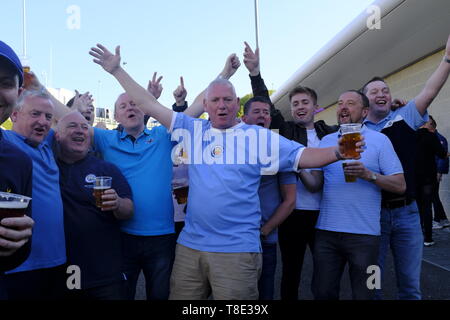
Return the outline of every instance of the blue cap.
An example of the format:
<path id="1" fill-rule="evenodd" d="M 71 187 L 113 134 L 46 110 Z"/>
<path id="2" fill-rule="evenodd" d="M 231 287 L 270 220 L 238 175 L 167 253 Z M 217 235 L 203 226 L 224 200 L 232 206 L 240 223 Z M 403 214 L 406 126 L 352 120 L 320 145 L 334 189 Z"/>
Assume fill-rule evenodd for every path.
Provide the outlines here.
<path id="1" fill-rule="evenodd" d="M 23 83 L 23 72 L 22 65 L 19 58 L 12 48 L 2 41 L 0 41 L 0 57 L 2 57 L 6 59 L 11 65 L 11 66 L 15 68 L 17 73 L 19 77 L 19 87 L 21 87 Z"/>

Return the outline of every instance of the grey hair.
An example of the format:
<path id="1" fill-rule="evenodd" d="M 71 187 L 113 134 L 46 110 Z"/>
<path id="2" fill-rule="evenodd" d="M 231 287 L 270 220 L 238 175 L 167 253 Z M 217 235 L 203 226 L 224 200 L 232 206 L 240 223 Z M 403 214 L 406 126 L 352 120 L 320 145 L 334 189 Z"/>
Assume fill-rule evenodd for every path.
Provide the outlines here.
<path id="1" fill-rule="evenodd" d="M 211 88 L 217 85 L 223 85 L 227 86 L 232 90 L 234 97 L 237 97 L 235 89 L 233 85 L 229 80 L 221 78 L 217 78 L 211 82 L 208 86 L 205 93 L 205 97 L 208 98 L 208 95 Z"/>
<path id="2" fill-rule="evenodd" d="M 50 101 L 52 104 L 50 95 L 43 89 L 41 90 L 25 90 L 19 97 L 17 102 L 15 106 L 15 110 L 20 111 L 23 107 L 27 98 L 36 97 L 42 98 Z"/>

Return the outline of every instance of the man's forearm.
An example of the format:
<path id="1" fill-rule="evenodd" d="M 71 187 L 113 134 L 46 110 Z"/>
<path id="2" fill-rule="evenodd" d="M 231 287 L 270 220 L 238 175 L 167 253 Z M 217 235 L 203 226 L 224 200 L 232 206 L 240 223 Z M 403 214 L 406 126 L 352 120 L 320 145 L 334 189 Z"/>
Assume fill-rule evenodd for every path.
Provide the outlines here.
<path id="1" fill-rule="evenodd" d="M 415 100 L 418 111 L 423 115 L 431 104 L 442 88 L 446 82 L 449 76 L 450 72 L 450 63 L 443 59 L 437 69 L 432 75 L 426 83 L 424 88 L 421 93 L 417 96 Z"/>
<path id="2" fill-rule="evenodd" d="M 339 160 L 343 160 L 339 157 L 339 152 L 337 147 L 329 147 L 327 148 L 305 148 L 300 158 L 299 165 L 299 169 L 315 168 L 319 168 L 335 162 Z"/>
<path id="3" fill-rule="evenodd" d="M 406 190 L 406 183 L 403 174 L 389 175 L 380 175 L 376 174 L 376 179 L 374 183 L 383 190 L 386 191 L 398 194 L 404 194 Z"/>

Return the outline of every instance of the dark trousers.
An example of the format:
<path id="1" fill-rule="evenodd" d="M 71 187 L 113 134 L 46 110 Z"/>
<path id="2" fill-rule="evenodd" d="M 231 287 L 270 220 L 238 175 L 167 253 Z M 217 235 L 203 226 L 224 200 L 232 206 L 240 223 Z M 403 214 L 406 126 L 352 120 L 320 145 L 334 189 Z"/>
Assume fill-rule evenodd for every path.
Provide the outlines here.
<path id="1" fill-rule="evenodd" d="M 443 220 L 447 219 L 447 217 L 439 195 L 440 182 L 437 182 L 435 188 L 433 189 L 432 202 L 434 210 L 434 221 L 439 222 Z"/>
<path id="2" fill-rule="evenodd" d="M 314 269 L 312 290 L 316 300 L 339 300 L 339 295 L 341 278 L 346 264 L 348 261 L 353 300 L 372 300 L 374 297 L 374 290 L 370 290 L 367 285 L 367 281 L 370 275 L 367 272 L 369 266 L 376 266 L 378 262 L 378 258 L 380 242 L 380 236 L 363 235 L 317 230 L 316 234 L 314 252 Z"/>
<path id="3" fill-rule="evenodd" d="M 258 282 L 259 300 L 274 300 L 274 288 L 275 276 L 277 260 L 277 243 L 266 243 L 262 242 L 262 255 L 263 259 L 261 275 Z"/>
<path id="4" fill-rule="evenodd" d="M 433 242 L 432 233 L 432 200 L 435 184 L 428 184 L 417 185 L 417 202 L 420 215 L 420 219 L 425 242 Z"/>
<path id="5" fill-rule="evenodd" d="M 7 288 L 8 300 L 59 300 L 63 299 L 66 288 L 67 275 L 66 271 L 67 265 L 63 265 L 57 267 L 20 272 L 9 274 L 5 276 L 5 281 Z"/>
<path id="6" fill-rule="evenodd" d="M 81 290 L 67 290 L 65 297 L 68 300 L 125 300 L 124 291 L 124 281 L 120 282 L 116 282 L 114 283 Z"/>
<path id="7" fill-rule="evenodd" d="M 281 300 L 298 300 L 298 295 L 302 269 L 306 247 L 309 245 L 311 252 L 313 252 L 314 242 L 315 226 L 317 222 L 319 211 L 299 210 L 294 210 L 284 222 L 279 226 L 279 243 L 281 254 L 282 263 Z"/>
<path id="8" fill-rule="evenodd" d="M 176 234 L 163 235 L 159 236 L 136 236 L 122 233 L 122 246 L 124 254 L 124 272 L 128 281 L 126 292 L 127 299 L 134 300 L 135 296 L 137 282 L 141 269 L 145 277 L 147 300 L 167 300 L 169 296 L 170 280 L 174 260 L 176 240 Z"/>

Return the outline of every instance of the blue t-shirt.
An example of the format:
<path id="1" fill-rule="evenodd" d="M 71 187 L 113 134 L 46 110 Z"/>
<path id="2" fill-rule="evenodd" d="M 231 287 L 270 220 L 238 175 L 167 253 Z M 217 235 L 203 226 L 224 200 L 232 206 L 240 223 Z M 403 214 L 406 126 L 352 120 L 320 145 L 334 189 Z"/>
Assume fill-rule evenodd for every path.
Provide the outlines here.
<path id="1" fill-rule="evenodd" d="M 23 151 L 29 155 L 32 160 L 33 166 L 32 191 L 32 212 L 35 223 L 33 228 L 31 252 L 27 260 L 17 268 L 9 272 L 10 273 L 53 267 L 61 265 L 66 262 L 66 253 L 63 214 L 63 209 L 59 185 L 59 171 L 54 158 L 52 150 L 52 146 L 54 138 L 54 131 L 50 130 L 44 141 L 37 147 L 30 146 L 24 137 L 13 131 L 3 131 L 4 138 L 17 146 Z"/>
<path id="2" fill-rule="evenodd" d="M 296 185 L 297 181 L 296 174 L 289 172 L 281 172 L 276 175 L 266 175 L 261 177 L 261 181 L 258 193 L 259 194 L 262 218 L 261 221 L 261 226 L 263 226 L 273 215 L 283 200 L 280 190 L 280 185 L 290 185 L 288 184 Z M 265 243 L 277 243 L 278 239 L 278 228 L 275 228 L 264 240 Z"/>
<path id="3" fill-rule="evenodd" d="M 145 129 L 135 140 L 128 135 L 125 130 L 121 131 L 115 130 L 106 130 L 94 128 L 94 141 L 96 150 L 103 154 L 103 159 L 116 165 L 126 178 L 132 190 L 134 206 L 134 217 L 121 223 L 121 228 L 125 233 L 141 236 L 154 236 L 174 233 L 173 209 L 171 183 L 172 175 L 171 151 L 173 146 L 166 128 L 159 126 L 151 130 Z"/>
<path id="4" fill-rule="evenodd" d="M 180 113 L 174 113 L 172 124 L 172 139 L 177 140 L 182 136 L 188 153 L 189 173 L 189 193 L 185 226 L 178 239 L 178 243 L 196 250 L 211 252 L 261 252 L 260 233 L 261 212 L 258 194 L 258 190 L 262 174 L 268 172 L 296 170 L 304 147 L 297 143 L 286 139 L 266 129 L 241 123 L 226 130 L 213 129 L 209 121 L 192 118 Z"/>
<path id="5" fill-rule="evenodd" d="M 358 178 L 356 182 L 346 184 L 342 164 L 342 160 L 323 167 L 324 181 L 323 194 L 318 221 L 316 227 L 317 229 L 338 232 L 372 235 L 380 235 L 381 189 L 373 183 Z M 366 148 L 359 161 L 363 163 L 370 171 L 384 175 L 391 175 L 403 173 L 403 169 L 390 141 L 385 135 L 370 129 L 364 126 L 362 130 L 362 134 L 365 138 Z M 322 140 L 320 146 L 324 148 L 337 145 L 339 133 L 337 132 L 326 136 Z"/>

